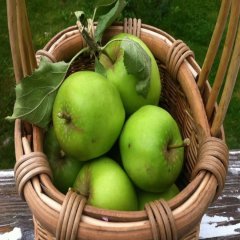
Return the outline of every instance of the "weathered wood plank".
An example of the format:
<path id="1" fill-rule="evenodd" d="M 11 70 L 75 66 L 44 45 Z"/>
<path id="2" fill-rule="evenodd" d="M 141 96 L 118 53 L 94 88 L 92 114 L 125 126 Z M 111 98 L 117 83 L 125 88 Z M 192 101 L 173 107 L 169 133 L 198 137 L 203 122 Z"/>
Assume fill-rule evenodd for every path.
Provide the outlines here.
<path id="1" fill-rule="evenodd" d="M 240 152 L 230 152 L 230 157 L 228 173 L 226 180 L 225 187 L 221 195 L 208 209 L 207 213 L 203 217 L 201 224 L 200 239 L 217 239 L 221 240 L 226 239 L 240 239 Z"/>
<path id="2" fill-rule="evenodd" d="M 16 191 L 14 178 L 13 171 L 6 170 L 4 171 L 0 171 L 0 239 L 13 239 L 11 240 L 22 239 L 30 240 L 34 239 L 33 225 L 32 216 L 30 211 L 27 205 L 18 195 Z"/>
<path id="3" fill-rule="evenodd" d="M 229 168 L 227 177 L 225 187 L 221 195 L 208 209 L 201 222 L 200 239 L 212 239 L 217 240 L 240 239 L 240 152 L 235 153 L 231 152 L 230 157 Z M 2 170 L 0 173 L 0 240 L 5 239 L 13 239 L 11 240 L 22 239 L 30 240 L 34 239 L 34 233 L 31 213 L 26 203 L 17 195 L 15 185 L 13 170 Z M 10 234 L 13 234 L 8 238 L 6 238 L 6 234 Z"/>

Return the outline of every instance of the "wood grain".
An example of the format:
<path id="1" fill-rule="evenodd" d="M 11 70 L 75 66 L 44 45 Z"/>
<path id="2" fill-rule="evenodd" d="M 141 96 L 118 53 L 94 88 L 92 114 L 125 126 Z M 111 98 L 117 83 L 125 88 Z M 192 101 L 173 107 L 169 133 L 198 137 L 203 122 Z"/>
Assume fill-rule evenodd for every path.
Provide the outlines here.
<path id="1" fill-rule="evenodd" d="M 199 239 L 213 239 L 217 240 L 230 239 L 240 239 L 240 152 L 230 152 L 230 157 L 228 174 L 226 180 L 225 187 L 221 195 L 208 209 L 202 220 Z M 34 239 L 34 230 L 31 212 L 25 202 L 21 200 L 16 191 L 14 176 L 12 170 L 1 170 L 0 173 L 0 240 L 2 235 L 12 231 L 17 228 L 21 229 L 22 239 L 30 240 Z"/>
<path id="2" fill-rule="evenodd" d="M 240 239 L 240 152 L 230 152 L 230 160 L 229 164 L 228 173 L 224 189 L 221 195 L 208 209 L 202 220 L 200 232 L 200 239 Z"/>
<path id="3" fill-rule="evenodd" d="M 14 228 L 21 228 L 22 239 L 30 240 L 34 239 L 33 225 L 32 216 L 30 211 L 27 205 L 18 195 L 16 191 L 14 176 L 12 170 L 7 170 L 3 171 L 0 171 L 0 234 L 7 232 L 13 231 Z M 0 237 L 1 240 L 1 234 Z"/>

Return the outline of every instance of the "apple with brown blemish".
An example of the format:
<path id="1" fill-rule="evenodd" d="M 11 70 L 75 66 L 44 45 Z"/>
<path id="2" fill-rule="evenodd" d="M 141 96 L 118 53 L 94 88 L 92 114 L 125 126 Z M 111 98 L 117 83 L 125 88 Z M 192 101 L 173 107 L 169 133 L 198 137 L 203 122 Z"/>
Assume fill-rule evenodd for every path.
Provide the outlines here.
<path id="1" fill-rule="evenodd" d="M 184 147 L 182 147 L 190 142 L 186 141 L 183 141 L 177 124 L 173 117 L 165 110 L 157 106 L 148 105 L 141 108 L 133 114 L 130 117 L 125 124 L 120 137 L 120 152 L 123 165 L 127 173 L 134 183 L 142 190 L 153 192 L 164 192 L 173 184 L 179 175 L 183 166 L 184 154 Z"/>

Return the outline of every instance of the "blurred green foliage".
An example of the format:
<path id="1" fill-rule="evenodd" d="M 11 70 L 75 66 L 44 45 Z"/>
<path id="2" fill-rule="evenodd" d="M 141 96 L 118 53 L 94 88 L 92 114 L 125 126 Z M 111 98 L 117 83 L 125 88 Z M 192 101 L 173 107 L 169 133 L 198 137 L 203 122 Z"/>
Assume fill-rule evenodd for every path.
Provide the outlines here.
<path id="1" fill-rule="evenodd" d="M 220 5 L 220 0 L 204 0 L 200 1 L 196 0 L 128 0 L 124 13 L 121 17 L 134 17 L 141 18 L 144 23 L 158 27 L 167 32 L 177 39 L 182 39 L 194 51 L 196 59 L 201 67 L 205 56 L 215 23 Z M 0 103 L 0 168 L 9 168 L 13 167 L 15 161 L 13 132 L 14 124 L 4 120 L 6 116 L 11 115 L 15 98 L 15 93 L 14 91 L 15 83 L 8 36 L 7 21 L 6 0 L 0 0 L 0 13 L 1 17 L 0 26 Z M 28 0 L 27 5 L 35 50 L 42 48 L 56 33 L 69 26 L 74 25 L 76 21 L 74 12 L 78 10 L 84 10 L 88 16 L 91 16 L 95 0 L 78 0 L 74 1 L 64 0 L 54 0 L 50 1 L 40 0 L 36 1 Z M 239 77 L 235 88 L 230 106 L 224 123 L 227 141 L 230 148 L 240 149 L 239 138 L 240 140 L 240 128 L 238 119 L 240 118 L 240 83 Z M 217 66 L 217 61 L 210 76 L 210 82 L 213 81 Z M 103 10 L 99 9 L 99 13 Z"/>

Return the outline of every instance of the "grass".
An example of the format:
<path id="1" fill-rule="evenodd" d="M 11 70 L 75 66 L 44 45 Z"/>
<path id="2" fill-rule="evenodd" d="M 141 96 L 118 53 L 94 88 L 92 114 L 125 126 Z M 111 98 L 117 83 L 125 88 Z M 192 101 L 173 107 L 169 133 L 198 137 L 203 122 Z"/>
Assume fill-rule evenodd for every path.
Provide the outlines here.
<path id="1" fill-rule="evenodd" d="M 155 26 L 164 30 L 177 39 L 181 39 L 188 44 L 195 54 L 196 59 L 200 66 L 202 66 L 214 26 L 220 5 L 220 0 L 214 0 L 211 1 L 205 0 L 200 1 L 196 0 L 146 0 L 142 1 L 132 0 L 128 0 L 128 4 L 124 16 L 136 17 L 141 18 L 143 22 Z M 0 105 L 0 168 L 12 168 L 15 162 L 13 132 L 14 124 L 4 120 L 6 116 L 11 115 L 15 97 L 14 87 L 15 85 L 7 27 L 6 4 L 6 0 L 0 0 L 0 14 L 2 18 L 0 22 L 0 97 L 1 95 Z M 64 28 L 75 24 L 75 20 L 74 11 L 83 9 L 88 13 L 92 11 L 93 1 L 84 1 L 78 0 L 74 1 L 64 0 L 59 1 L 55 0 L 49 1 L 41 0 L 37 1 L 29 0 L 27 4 L 33 39 L 34 46 L 36 50 L 42 48 L 47 41 L 58 32 Z M 240 113 L 240 83 L 239 76 L 236 85 L 224 124 L 227 142 L 230 149 L 239 149 L 240 129 L 239 121 Z M 210 76 L 210 80 L 212 83 L 218 65 L 216 63 Z"/>

